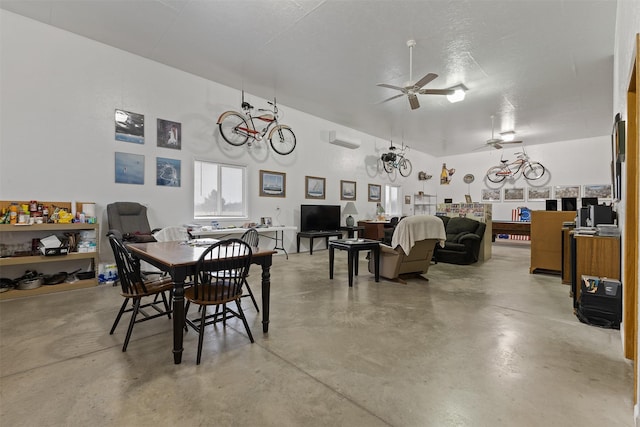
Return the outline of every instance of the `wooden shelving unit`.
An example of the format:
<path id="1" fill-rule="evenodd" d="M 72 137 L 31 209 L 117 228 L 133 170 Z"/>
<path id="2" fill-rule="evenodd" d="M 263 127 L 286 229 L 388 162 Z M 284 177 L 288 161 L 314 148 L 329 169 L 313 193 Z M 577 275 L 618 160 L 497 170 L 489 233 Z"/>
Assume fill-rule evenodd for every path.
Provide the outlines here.
<path id="1" fill-rule="evenodd" d="M 66 255 L 54 256 L 35 255 L 25 256 L 13 256 L 0 258 L 0 277 L 16 278 L 4 275 L 5 271 L 17 266 L 23 266 L 27 269 L 40 270 L 40 265 L 49 265 L 53 263 L 90 261 L 93 269 L 96 273 L 96 278 L 85 280 L 79 280 L 73 283 L 63 283 L 55 285 L 44 285 L 38 288 L 29 290 L 11 290 L 0 293 L 0 300 L 52 293 L 95 286 L 98 284 L 97 273 L 99 262 L 99 255 L 97 251 L 93 252 L 72 252 Z M 43 238 L 52 234 L 60 235 L 66 232 L 95 231 L 97 249 L 99 245 L 99 224 L 77 223 L 61 224 L 47 223 L 28 225 L 0 224 L 0 244 L 11 244 L 17 242 L 25 242 L 32 238 Z M 50 206 L 57 206 L 70 209 L 71 203 L 67 202 L 41 202 Z M 0 208 L 8 206 L 12 202 L 0 201 Z M 82 209 L 81 202 L 77 208 Z"/>
<path id="2" fill-rule="evenodd" d="M 434 215 L 436 211 L 436 195 L 425 194 L 421 194 L 417 193 L 419 194 L 414 194 L 414 203 L 413 203 L 415 215 Z"/>

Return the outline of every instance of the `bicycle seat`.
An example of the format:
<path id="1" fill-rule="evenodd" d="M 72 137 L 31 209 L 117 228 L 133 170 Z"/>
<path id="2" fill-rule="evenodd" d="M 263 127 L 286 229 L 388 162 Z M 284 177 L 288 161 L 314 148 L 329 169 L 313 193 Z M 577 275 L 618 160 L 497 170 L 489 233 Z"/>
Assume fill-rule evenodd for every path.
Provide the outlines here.
<path id="1" fill-rule="evenodd" d="M 503 159 L 499 160 L 501 161 L 501 163 L 505 164 L 509 161 L 504 159 Z"/>
<path id="2" fill-rule="evenodd" d="M 243 110 L 253 109 L 254 107 L 247 102 L 242 102 L 241 106 Z"/>

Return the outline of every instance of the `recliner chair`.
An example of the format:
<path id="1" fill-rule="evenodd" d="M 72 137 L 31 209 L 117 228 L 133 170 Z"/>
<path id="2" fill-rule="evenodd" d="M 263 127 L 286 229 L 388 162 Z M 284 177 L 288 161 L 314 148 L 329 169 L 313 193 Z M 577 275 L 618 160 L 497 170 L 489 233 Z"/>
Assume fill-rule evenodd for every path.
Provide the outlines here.
<path id="1" fill-rule="evenodd" d="M 429 280 L 422 276 L 428 271 L 436 244 L 444 242 L 446 237 L 443 223 L 437 217 L 429 215 L 417 215 L 404 218 L 396 225 L 392 238 L 391 245 L 380 244 L 380 276 L 401 283 L 406 283 L 406 279 L 412 277 Z M 368 268 L 372 274 L 375 270 L 374 259 L 370 256 Z"/>
<path id="2" fill-rule="evenodd" d="M 126 242 L 134 242 L 139 243 L 156 241 L 152 234 L 160 230 L 160 229 L 151 230 L 147 216 L 147 208 L 139 203 L 135 202 L 115 202 L 107 205 L 107 215 L 109 230 L 108 235 L 112 234 Z"/>
<path id="3" fill-rule="evenodd" d="M 446 234 L 446 239 L 444 247 L 436 248 L 435 255 L 435 259 L 439 262 L 458 264 L 470 264 L 478 262 L 481 243 L 483 238 L 486 227 L 485 223 L 468 218 L 460 217 L 439 217 L 445 226 Z"/>

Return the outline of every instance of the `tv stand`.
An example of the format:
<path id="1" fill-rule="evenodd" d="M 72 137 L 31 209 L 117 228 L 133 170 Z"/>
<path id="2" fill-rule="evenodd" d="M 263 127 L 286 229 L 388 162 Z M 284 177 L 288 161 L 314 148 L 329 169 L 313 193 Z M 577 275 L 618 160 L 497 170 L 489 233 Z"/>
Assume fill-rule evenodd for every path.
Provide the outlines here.
<path id="1" fill-rule="evenodd" d="M 326 231 L 302 231 L 297 233 L 297 252 L 300 253 L 300 241 L 301 237 L 308 238 L 310 239 L 310 255 L 314 254 L 313 253 L 313 247 L 314 239 L 320 237 L 325 238 L 325 248 L 328 249 L 329 245 L 329 238 L 332 237 L 342 238 L 343 234 L 341 230 L 328 230 Z"/>

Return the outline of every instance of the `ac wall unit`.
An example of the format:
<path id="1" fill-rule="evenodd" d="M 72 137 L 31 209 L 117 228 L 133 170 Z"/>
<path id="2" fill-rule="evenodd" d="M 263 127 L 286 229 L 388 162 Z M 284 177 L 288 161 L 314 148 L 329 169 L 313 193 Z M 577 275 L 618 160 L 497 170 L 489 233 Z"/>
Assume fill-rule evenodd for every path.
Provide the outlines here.
<path id="1" fill-rule="evenodd" d="M 329 131 L 329 143 L 336 145 L 342 146 L 347 148 L 354 149 L 360 147 L 361 143 L 361 140 L 346 137 L 343 135 L 337 134 L 336 131 Z"/>

